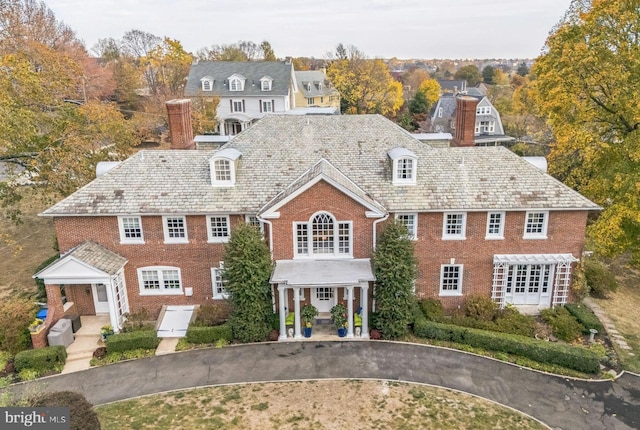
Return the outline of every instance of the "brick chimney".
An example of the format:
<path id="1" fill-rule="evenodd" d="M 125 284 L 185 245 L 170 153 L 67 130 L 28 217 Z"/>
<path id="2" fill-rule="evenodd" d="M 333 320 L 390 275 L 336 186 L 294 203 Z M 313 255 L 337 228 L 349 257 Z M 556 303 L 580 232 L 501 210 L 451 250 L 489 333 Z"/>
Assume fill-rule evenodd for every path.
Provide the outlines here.
<path id="1" fill-rule="evenodd" d="M 453 142 L 453 146 L 459 147 L 462 146 L 475 146 L 475 140 L 474 136 L 475 132 L 476 112 L 476 108 L 479 101 L 476 98 L 468 96 L 462 96 L 456 99 L 455 135 Z"/>
<path id="2" fill-rule="evenodd" d="M 188 99 L 175 99 L 166 102 L 171 142 L 170 149 L 195 149 L 191 119 L 191 101 Z"/>

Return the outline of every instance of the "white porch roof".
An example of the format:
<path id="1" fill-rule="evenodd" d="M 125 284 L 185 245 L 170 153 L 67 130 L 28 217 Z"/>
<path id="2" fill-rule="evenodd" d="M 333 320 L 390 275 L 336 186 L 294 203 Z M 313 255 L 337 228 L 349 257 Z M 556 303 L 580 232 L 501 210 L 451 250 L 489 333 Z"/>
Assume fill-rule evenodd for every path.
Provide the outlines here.
<path id="1" fill-rule="evenodd" d="M 496 254 L 494 257 L 494 264 L 498 263 L 517 264 L 562 264 L 560 263 L 568 264 L 580 261 L 571 254 Z"/>
<path id="2" fill-rule="evenodd" d="M 276 261 L 276 267 L 271 277 L 271 283 L 280 283 L 295 286 L 338 285 L 345 285 L 356 284 L 360 282 L 371 281 L 375 280 L 372 270 L 370 259 L 353 259 L 349 260 L 280 260 Z"/>

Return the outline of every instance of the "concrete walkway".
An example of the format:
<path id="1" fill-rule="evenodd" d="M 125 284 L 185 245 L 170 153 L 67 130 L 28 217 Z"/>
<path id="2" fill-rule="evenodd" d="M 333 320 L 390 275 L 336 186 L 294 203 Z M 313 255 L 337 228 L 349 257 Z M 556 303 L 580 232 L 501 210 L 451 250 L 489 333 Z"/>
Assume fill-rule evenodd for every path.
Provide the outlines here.
<path id="1" fill-rule="evenodd" d="M 575 380 L 520 368 L 513 365 L 458 351 L 421 345 L 380 341 L 346 342 L 305 342 L 282 342 L 234 346 L 162 355 L 51 377 L 11 387 L 15 391 L 29 390 L 50 391 L 71 390 L 83 393 L 89 401 L 97 405 L 133 397 L 173 390 L 222 384 L 335 378 L 378 379 L 412 382 L 450 388 L 473 394 L 511 407 L 530 415 L 554 428 L 567 429 L 640 429 L 640 377 L 626 372 L 616 380 L 594 381 Z"/>
<path id="2" fill-rule="evenodd" d="M 609 318 L 601 307 L 594 301 L 588 297 L 581 300 L 585 305 L 591 309 L 600 320 L 611 341 L 616 343 L 620 348 L 626 351 L 629 355 L 633 356 L 635 354 L 629 351 L 633 348 L 631 348 L 627 343 L 624 337 L 616 328 L 613 322 Z"/>

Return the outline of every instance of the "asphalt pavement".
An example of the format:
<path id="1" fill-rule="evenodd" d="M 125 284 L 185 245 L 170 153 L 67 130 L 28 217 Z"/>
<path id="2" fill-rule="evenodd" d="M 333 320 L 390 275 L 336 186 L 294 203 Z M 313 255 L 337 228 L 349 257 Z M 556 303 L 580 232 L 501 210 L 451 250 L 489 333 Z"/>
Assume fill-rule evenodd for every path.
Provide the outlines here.
<path id="1" fill-rule="evenodd" d="M 553 428 L 566 429 L 640 429 L 640 376 L 625 372 L 615 380 L 589 381 L 551 375 L 463 352 L 430 346 L 382 341 L 322 341 L 318 342 L 280 342 L 232 346 L 219 349 L 196 350 L 135 360 L 47 378 L 14 386 L 14 390 L 77 391 L 83 393 L 89 401 L 96 405 L 167 391 L 214 385 L 256 382 L 326 379 L 381 379 L 425 384 L 453 389 L 479 396 L 516 409 L 537 419 Z"/>

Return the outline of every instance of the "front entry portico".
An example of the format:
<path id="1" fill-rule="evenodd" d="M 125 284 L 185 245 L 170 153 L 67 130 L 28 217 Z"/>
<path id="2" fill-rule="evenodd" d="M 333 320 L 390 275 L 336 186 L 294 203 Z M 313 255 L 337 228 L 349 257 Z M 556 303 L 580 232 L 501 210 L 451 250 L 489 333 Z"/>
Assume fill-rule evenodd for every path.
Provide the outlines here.
<path id="1" fill-rule="evenodd" d="M 330 312 L 331 308 L 339 302 L 344 302 L 348 311 L 348 317 L 347 338 L 354 338 L 354 326 L 355 302 L 357 296 L 361 310 L 361 338 L 368 338 L 369 334 L 368 325 L 368 305 L 369 283 L 375 280 L 369 259 L 351 259 L 347 260 L 282 260 L 276 261 L 276 267 L 271 278 L 271 283 L 277 285 L 278 297 L 278 309 L 280 325 L 280 333 L 279 340 L 287 340 L 287 334 L 286 317 L 288 312 L 294 311 L 294 334 L 293 339 L 303 339 L 300 314 L 302 301 L 309 300 L 321 313 Z M 293 300 L 293 310 L 286 306 Z"/>

